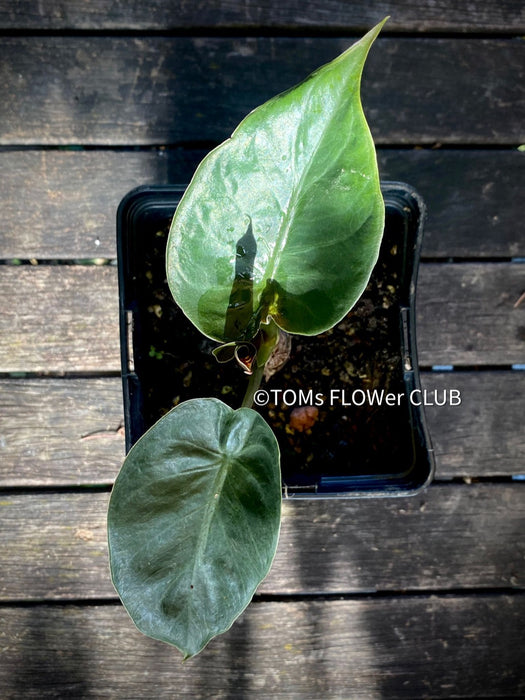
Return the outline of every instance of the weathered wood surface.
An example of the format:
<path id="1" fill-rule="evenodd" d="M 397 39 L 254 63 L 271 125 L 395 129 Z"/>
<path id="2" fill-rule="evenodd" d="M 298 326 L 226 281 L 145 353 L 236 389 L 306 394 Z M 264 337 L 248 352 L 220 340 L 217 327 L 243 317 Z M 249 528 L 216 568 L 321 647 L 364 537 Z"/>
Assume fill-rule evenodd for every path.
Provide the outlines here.
<path id="1" fill-rule="evenodd" d="M 280 542 L 272 570 L 258 592 L 273 595 L 329 593 L 345 594 L 394 591 L 525 588 L 525 545 L 522 535 L 525 524 L 524 486 L 510 484 L 434 485 L 419 496 L 392 499 L 284 501 Z M 116 598 L 108 570 L 106 532 L 107 493 L 73 493 L 11 494 L 0 494 L 0 519 L 2 531 L 0 601 L 67 599 Z"/>
<path id="2" fill-rule="evenodd" d="M 525 411 L 525 372 L 482 371 L 484 372 L 422 373 L 422 386 L 429 392 L 438 391 L 438 401 L 444 400 L 442 392 L 457 388 L 461 393 L 461 405 L 427 406 L 426 414 L 436 459 L 436 478 L 444 478 L 486 476 L 500 476 L 525 474 L 525 433 L 523 422 Z"/>
<path id="3" fill-rule="evenodd" d="M 1 144 L 163 144 L 199 140 L 224 140 L 247 113 L 264 100 L 304 78 L 314 68 L 336 56 L 352 42 L 347 38 L 274 38 L 106 37 L 16 36 L 3 38 L 0 50 L 0 83 L 15 87 L 0 104 Z M 363 83 L 363 100 L 377 144 L 466 144 L 517 145 L 524 142 L 525 42 L 511 39 L 437 39 L 379 38 L 368 60 Z"/>
<path id="4" fill-rule="evenodd" d="M 124 458 L 124 443 L 122 390 L 120 377 L 108 378 L 60 379 L 0 379 L 0 484 L 6 486 L 34 486 L 100 484 L 112 483 Z"/>
<path id="5" fill-rule="evenodd" d="M 4 266 L 0 267 L 0 296 L 3 300 L 3 312 L 0 319 L 0 372 L 34 371 L 43 373 L 113 371 L 120 371 L 120 352 L 118 330 L 118 289 L 116 268 L 107 266 Z"/>
<path id="6" fill-rule="evenodd" d="M 70 261 L 115 258 L 114 214 L 120 198 L 135 185 L 186 181 L 203 152 L 225 137 L 250 109 L 332 57 L 387 13 L 393 16 L 371 54 L 363 85 L 363 102 L 378 144 L 382 177 L 410 181 L 430 206 L 423 255 L 431 259 L 467 258 L 478 262 L 423 264 L 418 289 L 418 335 L 421 365 L 449 364 L 479 367 L 484 371 L 422 374 L 425 389 L 461 389 L 462 405 L 426 408 L 437 458 L 437 479 L 503 477 L 525 472 L 524 405 L 525 372 L 486 369 L 524 362 L 524 265 L 481 260 L 525 256 L 521 222 L 524 128 L 525 6 L 517 0 L 467 3 L 392 0 L 376 3 L 314 0 L 305 4 L 267 0 L 128 3 L 99 0 L 40 3 L 0 0 L 1 151 L 0 258 Z M 123 455 L 116 269 L 108 266 L 0 265 L 0 372 L 28 372 L 43 376 L 0 379 L 0 594 L 5 604 L 0 608 L 0 697 L 184 698 L 321 698 L 524 697 L 525 679 L 522 638 L 525 613 L 524 486 L 521 482 L 436 483 L 418 497 L 387 500 L 285 503 L 281 543 L 272 572 L 238 624 L 183 667 L 175 650 L 140 635 L 116 600 L 108 575 L 105 514 L 109 493 L 82 485 L 112 483 Z"/>
<path id="7" fill-rule="evenodd" d="M 174 3 L 169 0 L 153 0 L 146 4 L 139 2 L 116 2 L 108 0 L 92 0 L 88 3 L 81 0 L 70 0 L 66 3 L 57 0 L 47 1 L 45 7 L 30 0 L 1 0 L 0 5 L 0 29 L 96 29 L 173 30 L 242 29 L 248 33 L 252 30 L 277 29 L 289 31 L 308 31 L 325 30 L 351 31 L 368 29 L 384 17 L 390 15 L 388 31 L 491 32 L 525 32 L 525 11 L 521 0 L 503 0 L 496 3 L 489 3 L 479 0 L 467 4 L 443 0 L 439 4 L 429 1 L 415 3 L 408 0 L 387 0 L 371 3 L 365 0 L 349 3 L 344 0 L 333 0 L 329 3 L 318 0 L 302 3 L 297 0 L 284 3 L 278 0 L 212 0 Z"/>
<path id="8" fill-rule="evenodd" d="M 495 263 L 469 263 L 448 265 L 437 263 L 421 265 L 417 303 L 417 330 L 419 362 L 423 365 L 446 364 L 460 365 L 499 364 L 511 364 L 523 362 L 525 346 L 525 304 L 517 305 L 524 290 L 525 278 L 525 268 L 523 264 Z"/>
<path id="9" fill-rule="evenodd" d="M 120 377 L 102 379 L 88 378 L 64 379 L 0 379 L 0 486 L 6 487 L 95 485 L 112 483 L 121 465 L 124 454 L 122 395 Z M 508 476 L 525 473 L 525 435 L 523 428 L 525 385 L 525 372 L 486 371 L 482 373 L 452 373 L 422 372 L 422 388 L 430 392 L 437 390 L 440 402 L 443 390 L 458 389 L 461 393 L 462 404 L 458 406 L 428 406 L 425 411 L 436 458 L 436 478 Z"/>
<path id="10" fill-rule="evenodd" d="M 263 602 L 251 605 L 229 632 L 210 643 L 201 655 L 182 664 L 177 650 L 139 635 L 121 606 L 35 606 L 1 609 L 0 639 L 3 650 L 3 662 L 0 666 L 0 692 L 3 698 L 135 698 L 146 699 L 201 698 L 314 700 L 337 697 L 368 700 L 422 698 L 524 697 L 525 689 L 523 646 L 523 620 L 525 613 L 525 595 L 454 595 L 347 600 L 309 600 L 298 602 Z"/>
<path id="11" fill-rule="evenodd" d="M 116 258 L 116 213 L 119 202 L 128 191 L 140 185 L 152 184 L 187 183 L 206 151 L 177 149 L 171 150 L 156 149 L 141 152 L 119 151 L 56 151 L 52 150 L 0 151 L 0 168 L 4 176 L 0 200 L 3 212 L 0 248 L 0 259 L 72 260 L 98 258 Z M 29 204 L 21 208 L 21 193 Z"/>
<path id="12" fill-rule="evenodd" d="M 521 220 L 521 215 L 515 210 L 525 188 L 525 153 L 514 150 L 439 150 L 418 149 L 406 151 L 387 149 L 378 152 L 381 177 L 385 179 L 396 179 L 410 183 L 420 192 L 428 208 L 424 237 L 422 255 L 430 257 L 450 257 L 469 258 L 525 256 L 525 238 L 522 228 L 515 223 Z"/>
<path id="13" fill-rule="evenodd" d="M 0 318 L 0 372 L 27 371 L 45 373 L 104 371 L 120 371 L 117 300 L 117 269 L 112 266 L 56 266 L 52 265 L 22 266 L 0 265 L 0 296 L 4 301 L 4 312 Z M 456 264 L 426 263 L 421 266 L 418 285 L 417 326 L 419 361 L 424 367 L 439 364 L 473 365 L 482 364 L 511 364 L 523 362 L 525 342 L 525 302 L 515 306 L 523 292 L 525 267 L 518 263 L 472 263 Z"/>
<path id="14" fill-rule="evenodd" d="M 118 203 L 129 190 L 143 184 L 183 184 L 188 182 L 206 150 L 154 149 L 143 151 L 58 151 L 54 150 L 0 151 L 0 169 L 3 174 L 3 186 L 0 195 L 2 214 L 0 245 L 0 259 L 70 260 L 96 258 L 115 258 L 115 214 Z M 521 196 L 525 188 L 525 154 L 516 150 L 486 151 L 481 150 L 379 149 L 381 178 L 405 181 L 415 186 L 426 201 L 428 211 L 422 255 L 429 257 L 502 257 L 525 256 L 525 237 L 518 223 L 521 219 Z M 21 210 L 21 195 L 27 203 Z"/>

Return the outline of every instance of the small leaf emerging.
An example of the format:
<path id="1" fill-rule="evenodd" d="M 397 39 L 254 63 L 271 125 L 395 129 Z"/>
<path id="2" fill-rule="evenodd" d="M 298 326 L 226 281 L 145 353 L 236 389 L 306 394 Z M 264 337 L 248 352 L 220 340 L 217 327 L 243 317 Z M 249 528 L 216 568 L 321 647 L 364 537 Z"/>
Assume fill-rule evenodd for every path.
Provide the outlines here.
<path id="1" fill-rule="evenodd" d="M 175 645 L 187 658 L 199 652 L 212 637 L 227 630 L 250 601 L 257 586 L 268 572 L 276 550 L 280 525 L 281 487 L 278 444 L 271 429 L 255 411 L 245 408 L 235 411 L 216 399 L 194 399 L 181 404 L 158 421 L 136 444 L 129 453 L 113 488 L 108 515 L 108 532 L 113 582 L 125 606 L 138 628 L 147 635 Z"/>
<path id="2" fill-rule="evenodd" d="M 245 118 L 228 140 L 208 155 L 201 164 L 178 207 L 172 223 L 167 250 L 167 276 L 173 296 L 186 315 L 206 335 L 221 342 L 251 339 L 269 315 L 286 332 L 312 335 L 325 331 L 337 323 L 351 308 L 364 290 L 377 257 L 384 224 L 384 206 L 380 190 L 374 145 L 360 103 L 360 78 L 368 50 L 382 27 L 382 22 L 335 60 L 319 69 L 296 87 L 268 101 Z"/>

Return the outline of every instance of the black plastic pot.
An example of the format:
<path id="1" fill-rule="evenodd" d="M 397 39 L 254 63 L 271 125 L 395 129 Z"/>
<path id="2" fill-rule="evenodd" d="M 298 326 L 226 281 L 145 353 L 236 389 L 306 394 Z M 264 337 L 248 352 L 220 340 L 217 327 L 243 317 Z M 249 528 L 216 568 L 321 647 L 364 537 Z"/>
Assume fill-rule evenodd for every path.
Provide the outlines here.
<path id="1" fill-rule="evenodd" d="M 420 196 L 403 183 L 387 182 L 381 184 L 386 207 L 386 225 L 380 256 L 368 289 L 342 326 L 315 339 L 295 338 L 295 347 L 313 373 L 310 380 L 302 377 L 301 358 L 293 355 L 287 366 L 273 377 L 266 388 L 272 405 L 258 409 L 274 428 L 281 445 L 282 458 L 283 492 L 288 497 L 321 497 L 392 496 L 416 493 L 432 480 L 434 460 L 421 404 L 414 321 L 415 291 L 425 208 Z M 174 403 L 198 396 L 217 396 L 236 409 L 239 405 L 247 381 L 237 366 L 218 365 L 210 352 L 216 344 L 202 336 L 175 305 L 168 290 L 164 270 L 164 251 L 169 224 L 185 187 L 139 187 L 128 194 L 120 204 L 117 217 L 122 365 L 127 450 Z M 305 432 L 293 428 L 292 412 L 314 404 L 315 424 Z M 338 344 L 326 364 L 317 365 L 318 357 L 337 340 Z M 380 326 L 382 335 L 376 347 L 368 348 L 368 336 Z"/>

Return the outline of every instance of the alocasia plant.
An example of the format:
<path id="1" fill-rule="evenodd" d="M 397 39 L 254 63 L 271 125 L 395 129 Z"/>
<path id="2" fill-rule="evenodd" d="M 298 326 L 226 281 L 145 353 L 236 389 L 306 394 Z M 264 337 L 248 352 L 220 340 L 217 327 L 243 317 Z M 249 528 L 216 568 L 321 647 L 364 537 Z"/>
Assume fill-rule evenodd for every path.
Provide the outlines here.
<path id="1" fill-rule="evenodd" d="M 187 658 L 199 652 L 212 637 L 228 629 L 249 602 L 255 590 L 269 570 L 276 549 L 280 524 L 281 486 L 278 443 L 269 426 L 250 404 L 280 332 L 313 336 L 334 326 L 353 306 L 365 288 L 377 258 L 384 225 L 384 212 L 374 146 L 360 103 L 360 77 L 369 48 L 382 27 L 383 21 L 352 47 L 292 89 L 273 98 L 249 114 L 226 141 L 207 156 L 197 170 L 174 215 L 167 247 L 167 278 L 176 303 L 203 334 L 223 344 L 214 352 L 221 361 L 235 356 L 250 378 L 244 405 L 236 411 L 214 398 L 193 399 L 177 406 L 158 421 L 131 449 L 113 488 L 108 515 L 110 558 L 113 581 L 125 606 L 140 631 L 177 646 Z"/>

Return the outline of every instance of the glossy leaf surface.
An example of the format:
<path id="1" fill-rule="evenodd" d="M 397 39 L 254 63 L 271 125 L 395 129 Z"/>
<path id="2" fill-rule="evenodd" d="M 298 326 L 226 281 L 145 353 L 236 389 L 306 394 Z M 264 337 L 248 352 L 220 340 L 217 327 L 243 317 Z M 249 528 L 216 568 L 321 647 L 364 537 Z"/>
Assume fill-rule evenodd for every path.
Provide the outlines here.
<path id="1" fill-rule="evenodd" d="M 281 484 L 277 441 L 265 421 L 253 410 L 244 408 L 235 411 L 216 399 L 194 399 L 179 405 L 158 421 L 131 449 L 113 488 L 108 515 L 108 532 L 113 582 L 125 606 L 138 628 L 145 634 L 175 645 L 188 657 L 198 653 L 212 637 L 227 630 L 249 602 L 257 586 L 268 572 L 276 549 L 280 524 Z"/>
<path id="2" fill-rule="evenodd" d="M 367 54 L 383 22 L 335 60 L 319 69 L 303 82 L 257 108 L 244 119 L 229 139 L 209 154 L 200 165 L 178 207 L 172 223 L 167 250 L 167 276 L 174 298 L 190 320 L 206 335 L 222 342 L 252 338 L 269 314 L 284 331 L 308 335 L 317 334 L 335 325 L 348 311 L 363 292 L 377 258 L 384 222 L 384 206 L 380 190 L 374 145 L 360 103 L 360 78 Z"/>

